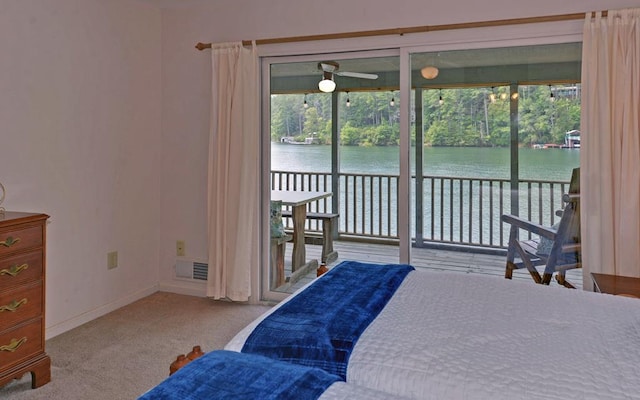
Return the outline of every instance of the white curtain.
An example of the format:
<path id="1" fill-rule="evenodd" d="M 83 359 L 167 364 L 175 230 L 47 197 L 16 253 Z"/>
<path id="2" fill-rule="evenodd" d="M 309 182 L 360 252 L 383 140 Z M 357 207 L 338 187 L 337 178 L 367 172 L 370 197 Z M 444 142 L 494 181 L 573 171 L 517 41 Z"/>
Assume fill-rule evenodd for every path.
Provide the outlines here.
<path id="1" fill-rule="evenodd" d="M 259 108 L 258 59 L 255 44 L 249 49 L 238 43 L 212 44 L 212 98 L 209 148 L 208 209 L 208 231 L 209 235 L 207 296 L 216 299 L 227 299 L 235 301 L 247 301 L 251 295 L 251 270 L 259 261 L 259 152 Z"/>
<path id="2" fill-rule="evenodd" d="M 584 282 L 591 282 L 590 272 L 640 277 L 640 53 L 640 8 L 607 12 L 606 18 L 597 13 L 593 19 L 591 13 L 587 14 L 584 26 L 582 66 L 581 166 L 581 211 L 583 266 Z"/>

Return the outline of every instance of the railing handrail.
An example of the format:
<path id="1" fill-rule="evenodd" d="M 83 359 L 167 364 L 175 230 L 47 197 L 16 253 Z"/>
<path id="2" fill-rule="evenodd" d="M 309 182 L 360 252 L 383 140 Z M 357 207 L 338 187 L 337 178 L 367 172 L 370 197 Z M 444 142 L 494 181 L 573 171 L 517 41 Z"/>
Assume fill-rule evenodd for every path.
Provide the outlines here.
<path id="1" fill-rule="evenodd" d="M 412 235 L 415 244 L 434 243 L 495 248 L 505 248 L 508 237 L 508 227 L 500 221 L 500 215 L 511 212 L 510 200 L 513 195 L 508 178 L 424 175 L 423 179 L 422 210 L 415 210 L 415 198 L 412 199 L 413 208 Z M 328 211 L 340 213 L 338 236 L 351 237 L 397 239 L 396 214 L 399 175 L 349 172 L 342 172 L 338 174 L 340 191 L 338 199 L 339 210 L 331 210 L 331 202 L 325 199 L 310 205 L 310 211 Z M 553 225 L 555 217 L 555 210 L 561 208 L 562 195 L 569 182 L 557 180 L 521 179 L 519 183 L 517 213 L 541 224 Z M 283 171 L 271 170 L 271 188 L 298 190 L 314 190 L 331 191 L 331 172 Z M 308 220 L 307 229 L 320 231 L 320 226 Z M 422 229 L 415 229 L 417 221 L 422 221 Z M 416 237 L 417 230 L 424 237 Z"/>
<path id="2" fill-rule="evenodd" d="M 445 179 L 480 180 L 485 180 L 509 182 L 509 178 L 480 177 L 458 176 L 436 175 L 423 175 L 423 178 L 436 179 L 444 178 Z M 314 172 L 298 171 L 276 170 L 272 170 L 271 174 L 293 174 L 318 175 L 331 176 L 331 172 Z M 340 172 L 339 175 L 343 176 L 347 175 L 371 177 L 392 177 L 399 178 L 399 174 L 376 174 L 356 172 Z M 569 184 L 569 181 L 559 180 L 548 180 L 523 178 L 518 181 L 524 183 L 542 183 L 565 184 Z M 416 178 L 416 174 L 411 174 L 412 179 Z"/>

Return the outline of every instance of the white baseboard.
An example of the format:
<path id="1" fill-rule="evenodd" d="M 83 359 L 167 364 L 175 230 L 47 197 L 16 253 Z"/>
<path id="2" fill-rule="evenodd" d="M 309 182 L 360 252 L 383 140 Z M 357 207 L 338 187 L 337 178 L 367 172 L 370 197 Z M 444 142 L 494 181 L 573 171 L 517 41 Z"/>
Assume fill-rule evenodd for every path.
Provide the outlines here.
<path id="1" fill-rule="evenodd" d="M 160 290 L 158 284 L 137 292 L 112 302 L 104 305 L 75 317 L 52 326 L 45 327 L 45 339 L 47 340 L 59 335 L 70 330 L 111 312 L 140 299 L 148 296 Z"/>
<path id="2" fill-rule="evenodd" d="M 206 282 L 198 282 L 182 280 L 176 280 L 169 282 L 160 282 L 158 291 L 201 297 L 206 297 Z"/>

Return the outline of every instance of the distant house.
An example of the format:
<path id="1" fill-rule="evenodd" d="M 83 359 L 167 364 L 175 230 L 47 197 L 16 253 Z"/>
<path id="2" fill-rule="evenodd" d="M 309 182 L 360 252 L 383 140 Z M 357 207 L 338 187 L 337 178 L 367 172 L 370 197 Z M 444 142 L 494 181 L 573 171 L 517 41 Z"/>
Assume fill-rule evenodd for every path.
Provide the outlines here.
<path id="1" fill-rule="evenodd" d="M 580 148 L 580 131 L 576 130 L 572 130 L 565 133 L 565 138 L 563 147 L 566 148 Z"/>
<path id="2" fill-rule="evenodd" d="M 314 136 L 308 137 L 305 138 L 304 141 L 297 141 L 296 142 L 295 137 L 289 136 L 285 137 L 282 137 L 280 141 L 282 143 L 301 145 L 307 145 L 320 144 L 320 143 L 319 139 Z"/>

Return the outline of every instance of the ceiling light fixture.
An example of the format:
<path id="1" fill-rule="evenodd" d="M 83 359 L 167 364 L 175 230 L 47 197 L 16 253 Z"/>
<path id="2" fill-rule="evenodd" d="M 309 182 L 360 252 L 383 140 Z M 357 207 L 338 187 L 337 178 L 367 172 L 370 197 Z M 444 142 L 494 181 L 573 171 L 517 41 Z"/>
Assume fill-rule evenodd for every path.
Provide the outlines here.
<path id="1" fill-rule="evenodd" d="M 395 101 L 393 93 L 393 91 L 390 93 L 392 93 L 392 97 L 389 104 L 391 107 L 395 106 Z"/>
<path id="2" fill-rule="evenodd" d="M 439 89 L 440 92 L 439 97 L 439 104 L 442 105 L 444 104 L 444 101 L 442 95 L 442 89 Z"/>
<path id="3" fill-rule="evenodd" d="M 306 99 L 307 94 L 305 92 L 303 106 L 305 109 L 309 107 L 309 106 Z"/>
<path id="4" fill-rule="evenodd" d="M 549 99 L 552 103 L 553 102 L 555 101 L 555 97 L 553 93 L 551 85 L 549 85 L 550 95 Z"/>
<path id="5" fill-rule="evenodd" d="M 349 97 L 349 93 L 347 90 L 346 94 L 347 96 L 346 103 L 346 107 L 350 107 L 351 105 L 351 103 Z"/>
<path id="6" fill-rule="evenodd" d="M 425 66 L 425 67 L 421 69 L 421 73 L 422 77 L 429 80 L 434 79 L 438 76 L 439 72 L 438 68 L 434 66 Z"/>
<path id="7" fill-rule="evenodd" d="M 319 82 L 318 86 L 319 90 L 326 93 L 330 93 L 334 91 L 336 87 L 336 84 L 333 79 L 333 74 L 330 72 L 324 71 L 323 74 L 323 79 Z"/>

